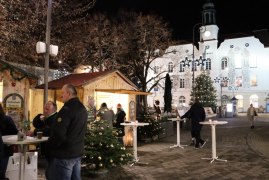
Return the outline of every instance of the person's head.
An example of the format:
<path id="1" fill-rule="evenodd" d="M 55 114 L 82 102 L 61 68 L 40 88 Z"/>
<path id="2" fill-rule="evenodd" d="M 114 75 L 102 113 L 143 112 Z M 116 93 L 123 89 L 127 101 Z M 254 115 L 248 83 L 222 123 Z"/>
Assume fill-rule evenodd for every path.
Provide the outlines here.
<path id="1" fill-rule="evenodd" d="M 117 110 L 118 110 L 122 109 L 122 105 L 120 104 L 121 103 L 117 104 Z"/>
<path id="2" fill-rule="evenodd" d="M 51 101 L 47 101 L 49 102 L 45 103 L 43 112 L 46 117 L 49 116 L 57 111 L 57 107 L 56 103 L 55 103 Z"/>
<path id="3" fill-rule="evenodd" d="M 158 105 L 160 104 L 160 101 L 159 100 L 155 100 L 155 104 Z"/>
<path id="4" fill-rule="evenodd" d="M 101 106 L 101 108 L 107 108 L 107 104 L 106 103 L 102 103 Z"/>
<path id="5" fill-rule="evenodd" d="M 77 92 L 74 86 L 70 84 L 65 84 L 62 88 L 62 100 L 64 103 L 71 99 L 75 97 L 77 97 Z"/>
<path id="6" fill-rule="evenodd" d="M 253 104 L 250 104 L 250 107 L 253 107 Z"/>

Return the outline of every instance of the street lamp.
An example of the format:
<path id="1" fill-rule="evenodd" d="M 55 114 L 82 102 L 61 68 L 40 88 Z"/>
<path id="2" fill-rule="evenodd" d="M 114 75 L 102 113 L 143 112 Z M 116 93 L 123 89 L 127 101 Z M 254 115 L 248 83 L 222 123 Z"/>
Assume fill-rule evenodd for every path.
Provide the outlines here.
<path id="1" fill-rule="evenodd" d="M 55 56 L 58 54 L 58 46 L 52 45 L 50 43 L 51 24 L 51 18 L 52 4 L 52 0 L 48 0 L 47 14 L 46 33 L 46 43 L 41 42 L 37 42 L 36 47 L 36 48 L 37 53 L 45 53 L 45 57 L 44 74 L 44 105 L 48 100 L 48 85 L 49 67 L 49 57 L 50 55 Z"/>

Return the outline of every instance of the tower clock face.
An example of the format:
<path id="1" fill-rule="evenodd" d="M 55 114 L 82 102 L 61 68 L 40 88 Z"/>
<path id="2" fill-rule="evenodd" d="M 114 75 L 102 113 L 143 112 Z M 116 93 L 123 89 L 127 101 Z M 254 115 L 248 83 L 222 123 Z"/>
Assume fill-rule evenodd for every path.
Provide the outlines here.
<path id="1" fill-rule="evenodd" d="M 135 111 L 136 107 L 135 106 L 135 102 L 134 101 L 130 101 L 129 106 L 130 116 L 130 120 L 135 120 Z"/>

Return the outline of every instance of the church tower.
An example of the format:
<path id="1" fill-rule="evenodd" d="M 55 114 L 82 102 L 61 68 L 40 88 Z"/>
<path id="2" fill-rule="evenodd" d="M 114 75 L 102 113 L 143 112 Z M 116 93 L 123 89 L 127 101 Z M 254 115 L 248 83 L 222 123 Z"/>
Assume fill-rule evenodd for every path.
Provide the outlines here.
<path id="1" fill-rule="evenodd" d="M 206 0 L 208 1 L 203 5 L 202 16 L 202 22 L 203 26 L 200 29 L 200 36 L 201 41 L 205 41 L 216 40 L 218 39 L 218 33 L 219 29 L 217 25 L 216 24 L 216 13 L 214 5 L 210 0 Z"/>

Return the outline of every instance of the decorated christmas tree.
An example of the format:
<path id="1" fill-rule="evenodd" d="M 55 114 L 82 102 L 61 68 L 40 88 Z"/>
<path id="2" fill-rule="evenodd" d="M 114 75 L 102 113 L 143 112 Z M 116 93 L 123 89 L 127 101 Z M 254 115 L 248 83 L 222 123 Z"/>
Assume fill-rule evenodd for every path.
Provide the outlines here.
<path id="1" fill-rule="evenodd" d="M 96 171 L 104 169 L 109 169 L 113 167 L 120 166 L 128 163 L 133 160 L 133 156 L 129 152 L 122 144 L 119 144 L 117 137 L 117 130 L 109 127 L 107 121 L 103 120 L 96 120 L 89 122 L 87 131 L 85 139 L 85 152 L 86 150 L 85 156 L 82 161 L 84 165 L 83 169 L 85 174 L 90 171 Z"/>
<path id="2" fill-rule="evenodd" d="M 201 73 L 195 80 L 195 83 L 193 88 L 191 92 L 191 104 L 193 103 L 195 98 L 199 99 L 199 102 L 205 107 L 212 107 L 212 108 L 216 107 L 217 96 L 216 95 L 216 90 L 213 85 L 213 81 L 211 80 L 210 76 L 205 73 Z"/>

